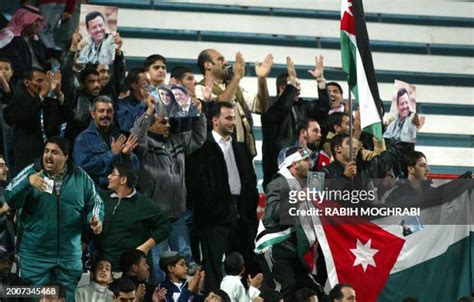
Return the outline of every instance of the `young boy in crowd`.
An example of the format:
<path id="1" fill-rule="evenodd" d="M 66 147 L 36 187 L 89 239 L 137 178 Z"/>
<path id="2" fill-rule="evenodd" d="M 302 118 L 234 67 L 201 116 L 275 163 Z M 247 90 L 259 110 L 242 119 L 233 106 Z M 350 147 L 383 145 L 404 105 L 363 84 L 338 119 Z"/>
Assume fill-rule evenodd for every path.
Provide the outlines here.
<path id="1" fill-rule="evenodd" d="M 241 279 L 245 269 L 245 265 L 243 257 L 239 252 L 235 252 L 226 257 L 224 264 L 224 268 L 226 275 L 223 279 L 219 287 L 228 294 L 232 302 L 247 302 L 252 301 L 259 296 L 260 292 L 259 289 L 263 280 L 263 274 L 259 273 L 252 278 L 248 275 L 247 282 L 249 288 L 247 292 L 243 285 Z"/>
<path id="2" fill-rule="evenodd" d="M 108 288 L 109 284 L 113 281 L 112 276 L 111 264 L 109 261 L 102 259 L 98 259 L 92 264 L 91 277 L 91 281 L 89 284 L 81 286 L 76 288 L 75 295 L 75 302 L 113 302 L 113 294 Z"/>
<path id="3" fill-rule="evenodd" d="M 186 278 L 188 272 L 184 256 L 177 252 L 167 251 L 160 254 L 160 267 L 166 274 L 166 279 L 158 285 L 161 288 L 166 288 L 167 292 L 166 297 L 166 301 L 171 301 L 186 302 L 193 298 L 193 301 L 204 301 L 204 296 L 200 294 L 203 291 L 205 275 L 204 271 L 197 271 L 188 281 Z"/>

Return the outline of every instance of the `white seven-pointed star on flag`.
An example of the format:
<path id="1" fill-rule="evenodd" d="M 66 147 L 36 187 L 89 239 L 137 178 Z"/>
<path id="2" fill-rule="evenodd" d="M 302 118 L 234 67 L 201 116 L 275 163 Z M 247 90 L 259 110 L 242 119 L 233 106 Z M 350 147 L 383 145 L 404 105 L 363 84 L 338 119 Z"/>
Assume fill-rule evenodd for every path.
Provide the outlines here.
<path id="1" fill-rule="evenodd" d="M 341 4 L 341 19 L 342 19 L 345 12 L 346 12 L 350 15 L 353 16 L 352 12 L 350 10 L 351 5 L 352 7 L 352 2 L 350 2 L 347 0 L 343 0 Z"/>
<path id="2" fill-rule="evenodd" d="M 353 266 L 362 265 L 364 272 L 367 270 L 368 265 L 373 265 L 371 266 L 376 267 L 376 264 L 374 260 L 374 256 L 379 250 L 371 248 L 371 239 L 370 239 L 364 244 L 363 244 L 357 239 L 356 249 L 350 249 L 350 250 L 356 257 Z"/>

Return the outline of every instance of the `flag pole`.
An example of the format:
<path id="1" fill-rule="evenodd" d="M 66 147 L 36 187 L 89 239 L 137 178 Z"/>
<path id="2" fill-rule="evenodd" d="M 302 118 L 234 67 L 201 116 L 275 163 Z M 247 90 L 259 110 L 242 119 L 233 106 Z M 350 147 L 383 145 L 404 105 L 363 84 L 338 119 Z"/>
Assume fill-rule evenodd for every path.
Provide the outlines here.
<path id="1" fill-rule="evenodd" d="M 350 161 L 352 161 L 354 160 L 353 155 L 353 116 L 352 112 L 353 108 L 351 92 L 349 83 L 348 85 L 348 89 L 349 97 L 348 95 L 349 115 L 349 126 L 350 144 Z"/>

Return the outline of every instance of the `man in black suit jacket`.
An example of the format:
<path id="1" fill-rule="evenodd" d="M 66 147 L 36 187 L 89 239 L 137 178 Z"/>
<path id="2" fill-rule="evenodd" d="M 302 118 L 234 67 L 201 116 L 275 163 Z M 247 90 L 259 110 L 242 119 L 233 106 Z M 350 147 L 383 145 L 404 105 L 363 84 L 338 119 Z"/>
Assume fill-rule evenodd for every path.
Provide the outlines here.
<path id="1" fill-rule="evenodd" d="M 217 102 L 212 105 L 210 112 L 212 124 L 212 130 L 203 146 L 188 158 L 190 176 L 189 189 L 194 205 L 194 222 L 198 230 L 203 256 L 203 263 L 206 274 L 206 291 L 218 289 L 223 276 L 221 269 L 223 254 L 228 254 L 233 251 L 238 251 L 244 256 L 247 272 L 253 275 L 258 271 L 257 261 L 253 250 L 257 226 L 256 209 L 258 200 L 257 181 L 251 158 L 244 143 L 239 143 L 232 137 L 235 127 L 236 113 L 232 104 L 228 102 Z"/>

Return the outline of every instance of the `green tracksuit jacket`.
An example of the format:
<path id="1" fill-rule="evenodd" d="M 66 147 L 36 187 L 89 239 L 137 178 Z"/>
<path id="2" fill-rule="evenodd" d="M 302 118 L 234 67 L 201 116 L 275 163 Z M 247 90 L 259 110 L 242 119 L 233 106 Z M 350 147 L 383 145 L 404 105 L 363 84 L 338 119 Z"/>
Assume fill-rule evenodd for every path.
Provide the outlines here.
<path id="1" fill-rule="evenodd" d="M 30 185 L 28 176 L 42 170 L 40 162 L 28 166 L 15 177 L 8 186 L 5 193 L 5 199 L 10 207 L 18 210 L 18 252 L 21 257 L 29 258 L 56 259 L 63 261 L 70 261 L 81 259 L 82 255 L 81 246 L 81 232 L 89 228 L 89 221 L 95 214 L 103 223 L 104 207 L 102 200 L 96 191 L 93 181 L 84 170 L 68 161 L 68 169 L 62 184 L 59 197 L 55 192 L 51 194 L 42 192 Z"/>

